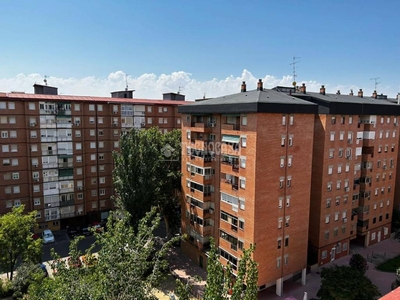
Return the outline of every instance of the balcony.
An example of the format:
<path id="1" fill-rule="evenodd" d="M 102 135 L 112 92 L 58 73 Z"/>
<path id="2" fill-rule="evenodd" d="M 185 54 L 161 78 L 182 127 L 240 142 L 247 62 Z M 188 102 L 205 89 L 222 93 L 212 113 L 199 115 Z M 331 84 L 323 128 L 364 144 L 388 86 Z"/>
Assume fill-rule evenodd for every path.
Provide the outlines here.
<path id="1" fill-rule="evenodd" d="M 63 163 L 58 163 L 58 168 L 72 168 L 73 166 L 73 162 L 61 162 Z"/>
<path id="2" fill-rule="evenodd" d="M 56 220 L 60 219 L 60 215 L 46 215 L 45 218 L 46 221 Z"/>
<path id="3" fill-rule="evenodd" d="M 231 124 L 225 123 L 226 124 L 222 124 L 221 127 L 222 130 L 239 131 L 240 129 L 240 123 L 235 124 Z"/>
<path id="4" fill-rule="evenodd" d="M 215 127 L 215 123 L 210 122 L 204 123 L 192 122 L 191 125 L 191 131 L 196 132 L 211 132 L 213 127 Z"/>
<path id="5" fill-rule="evenodd" d="M 67 206 L 74 205 L 74 199 L 69 199 L 71 200 L 61 200 L 60 202 L 60 206 L 63 207 Z"/>
<path id="6" fill-rule="evenodd" d="M 233 179 L 229 179 L 225 178 L 221 179 L 221 181 L 220 185 L 221 189 L 226 191 L 230 190 L 234 191 L 238 191 L 238 177 L 233 177 Z"/>
<path id="7" fill-rule="evenodd" d="M 74 212 L 70 212 L 66 213 L 61 213 L 60 218 L 62 219 L 71 218 L 75 216 L 77 214 Z"/>
<path id="8" fill-rule="evenodd" d="M 197 139 L 193 139 L 192 141 L 191 139 L 191 147 L 195 149 L 203 150 L 207 150 L 210 141 L 206 140 Z"/>

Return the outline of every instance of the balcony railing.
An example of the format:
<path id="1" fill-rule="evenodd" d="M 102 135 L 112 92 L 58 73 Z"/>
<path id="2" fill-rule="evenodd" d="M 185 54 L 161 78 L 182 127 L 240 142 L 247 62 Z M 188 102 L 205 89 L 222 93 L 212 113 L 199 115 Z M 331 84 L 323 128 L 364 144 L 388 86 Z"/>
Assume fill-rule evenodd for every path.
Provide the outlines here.
<path id="1" fill-rule="evenodd" d="M 77 214 L 74 212 L 70 212 L 68 213 L 61 213 L 61 219 L 70 218 L 75 216 Z"/>
<path id="2" fill-rule="evenodd" d="M 72 200 L 67 200 L 63 201 L 63 200 L 60 201 L 60 205 L 61 207 L 73 205 L 74 203 L 74 199 L 70 199 Z"/>
<path id="3" fill-rule="evenodd" d="M 224 123 L 226 124 L 222 124 L 221 129 L 224 130 L 240 130 L 240 124 L 230 124 Z"/>

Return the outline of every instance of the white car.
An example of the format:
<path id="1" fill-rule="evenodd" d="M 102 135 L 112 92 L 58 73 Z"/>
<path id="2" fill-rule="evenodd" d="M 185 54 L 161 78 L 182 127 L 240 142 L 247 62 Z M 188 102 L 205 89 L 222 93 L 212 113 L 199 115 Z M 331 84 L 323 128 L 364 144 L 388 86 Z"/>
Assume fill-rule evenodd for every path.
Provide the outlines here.
<path id="1" fill-rule="evenodd" d="M 44 230 L 42 234 L 42 239 L 44 244 L 53 243 L 55 242 L 55 239 L 53 234 L 51 230 L 47 229 L 48 230 Z"/>

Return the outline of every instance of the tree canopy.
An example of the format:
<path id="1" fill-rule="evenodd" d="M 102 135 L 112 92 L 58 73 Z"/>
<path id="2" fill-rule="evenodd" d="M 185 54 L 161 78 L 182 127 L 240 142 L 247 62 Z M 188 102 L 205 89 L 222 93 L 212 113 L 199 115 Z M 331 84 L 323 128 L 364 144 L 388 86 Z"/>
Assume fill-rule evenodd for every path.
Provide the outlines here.
<path id="1" fill-rule="evenodd" d="M 75 300 L 86 299 L 99 300 L 156 299 L 153 295 L 153 288 L 157 285 L 163 271 L 166 267 L 164 256 L 174 239 L 164 244 L 159 242 L 153 234 L 154 229 L 159 225 L 160 218 L 153 209 L 139 222 L 137 231 L 133 230 L 129 223 L 129 214 L 125 213 L 121 218 L 117 218 L 112 213 L 108 221 L 108 231 L 102 234 L 96 234 L 97 243 L 101 245 L 101 249 L 97 254 L 97 259 L 91 263 L 84 264 L 78 259 L 81 255 L 77 247 L 79 239 L 72 240 L 70 251 L 71 258 L 67 264 L 63 260 L 56 256 L 52 266 L 55 271 L 54 278 L 46 278 L 41 282 L 31 284 L 28 290 L 28 299 L 33 300 L 51 299 L 64 300 Z M 91 248 L 85 253 L 85 257 L 92 257 Z"/>
<path id="2" fill-rule="evenodd" d="M 171 236 L 173 230 L 179 228 L 179 201 L 177 192 L 180 188 L 180 169 L 181 145 L 180 147 L 181 136 L 180 131 L 175 130 L 162 134 L 158 128 L 154 127 L 147 130 L 139 130 L 133 129 L 128 133 L 121 137 L 120 147 L 120 151 L 114 153 L 115 168 L 114 171 L 114 184 L 116 192 L 116 203 L 122 208 L 129 212 L 131 216 L 131 223 L 136 229 L 140 219 L 155 206 L 163 216 L 167 230 L 167 235 Z"/>
<path id="3" fill-rule="evenodd" d="M 377 287 L 360 271 L 349 266 L 339 266 L 335 265 L 329 268 L 323 268 L 321 275 L 322 280 L 321 282 L 321 286 L 316 296 L 323 300 L 335 300 L 340 299 L 353 300 L 357 300 L 361 299 L 366 300 L 374 300 L 381 296 Z"/>
<path id="4" fill-rule="evenodd" d="M 0 217 L 0 270 L 7 273 L 7 277 L 10 273 L 9 279 L 13 280 L 13 275 L 16 265 L 19 260 L 24 261 L 30 261 L 36 263 L 40 262 L 41 252 L 41 239 L 33 240 L 32 235 L 32 230 L 36 225 L 36 210 L 27 214 L 24 214 L 24 205 L 21 206 L 12 208 L 12 211 Z"/>
<path id="5" fill-rule="evenodd" d="M 258 272 L 257 263 L 253 260 L 251 256 L 255 249 L 253 245 L 248 249 L 243 250 L 243 254 L 240 259 L 236 277 L 233 275 L 231 266 L 229 263 L 225 268 L 221 263 L 219 259 L 218 248 L 216 247 L 213 239 L 211 239 L 210 244 L 211 248 L 208 254 L 207 269 L 207 282 L 204 297 L 205 300 L 212 300 L 217 299 L 221 300 L 228 299 L 228 294 L 232 294 L 229 299 L 234 300 L 238 300 L 242 299 L 249 300 L 257 299 L 258 289 Z"/>

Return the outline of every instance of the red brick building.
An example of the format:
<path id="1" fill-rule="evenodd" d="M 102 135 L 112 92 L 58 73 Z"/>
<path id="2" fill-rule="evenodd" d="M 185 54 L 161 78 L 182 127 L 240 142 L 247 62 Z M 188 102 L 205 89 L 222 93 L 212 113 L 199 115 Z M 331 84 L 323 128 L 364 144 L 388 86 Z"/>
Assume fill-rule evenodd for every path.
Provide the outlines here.
<path id="1" fill-rule="evenodd" d="M 210 237 L 214 237 L 223 263 L 230 263 L 236 271 L 242 249 L 256 243 L 254 258 L 259 264 L 259 284 L 260 290 L 276 284 L 277 294 L 282 295 L 283 281 L 294 276 L 301 276 L 305 285 L 310 194 L 314 116 L 317 111 L 317 105 L 273 90 L 264 90 L 260 81 L 257 90 L 247 91 L 244 83 L 241 93 L 199 102 L 178 108 L 183 113 L 182 136 L 183 147 L 182 154 L 182 166 L 183 174 L 182 183 L 184 199 L 182 203 L 182 232 L 189 236 L 188 241 L 182 243 L 183 251 L 201 266 L 205 267 L 206 261 L 205 251 L 208 249 Z"/>
<path id="2" fill-rule="evenodd" d="M 244 82 L 240 93 L 198 102 L 178 108 L 183 115 L 182 132 L 182 168 L 183 172 L 182 231 L 190 237 L 182 244 L 183 252 L 205 269 L 210 236 L 215 239 L 223 263 L 230 263 L 235 271 L 243 248 L 248 248 L 250 244 L 256 244 L 254 258 L 259 264 L 259 289 L 275 285 L 277 294 L 282 295 L 283 281 L 290 278 L 301 278 L 304 285 L 307 264 L 323 264 L 348 254 L 350 241 L 354 240 L 367 246 L 389 237 L 391 217 L 393 207 L 399 139 L 397 130 L 400 107 L 396 102 L 376 93 L 369 97 L 364 97 L 361 89 L 358 96 L 326 93 L 323 85 L 319 93 L 308 93 L 305 84 L 297 89 L 278 86 L 272 90 L 263 89 L 261 80 L 256 90 L 247 91 Z"/>
<path id="3" fill-rule="evenodd" d="M 133 128 L 144 129 L 157 126 L 164 132 L 181 127 L 181 119 L 176 107 L 185 103 L 183 95 L 170 93 L 164 95 L 163 100 L 133 99 L 133 91 L 124 91 L 112 93 L 112 98 L 100 97 L 57 95 L 57 88 L 44 85 L 35 85 L 35 94 L 15 93 L 0 93 L 0 145 L 0 214 L 7 213 L 14 206 L 25 205 L 27 211 L 36 210 L 40 231 L 46 228 L 57 230 L 69 224 L 89 222 L 106 218 L 113 204 L 110 198 L 113 194 L 112 172 L 113 168 L 112 151 L 118 151 L 120 134 Z"/>
<path id="4" fill-rule="evenodd" d="M 315 117 L 313 157 L 313 173 L 311 185 L 311 202 L 309 232 L 310 245 L 309 249 L 312 259 L 309 263 L 323 264 L 349 254 L 350 241 L 356 239 L 358 243 L 368 246 L 379 242 L 390 237 L 399 140 L 398 127 L 398 117 L 400 113 L 400 106 L 385 96 L 375 93 L 370 97 L 365 97 L 361 89 L 357 95 L 342 95 L 339 90 L 336 94 L 327 94 L 323 85 L 318 93 L 306 92 L 305 85 L 301 92 L 293 95 L 302 99 L 318 104 L 318 113 Z"/>

